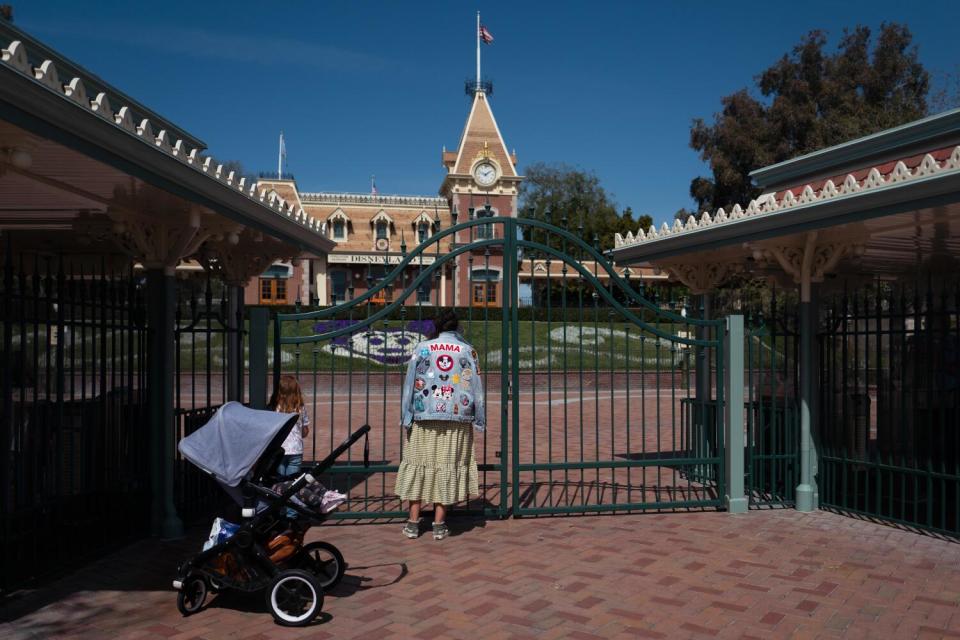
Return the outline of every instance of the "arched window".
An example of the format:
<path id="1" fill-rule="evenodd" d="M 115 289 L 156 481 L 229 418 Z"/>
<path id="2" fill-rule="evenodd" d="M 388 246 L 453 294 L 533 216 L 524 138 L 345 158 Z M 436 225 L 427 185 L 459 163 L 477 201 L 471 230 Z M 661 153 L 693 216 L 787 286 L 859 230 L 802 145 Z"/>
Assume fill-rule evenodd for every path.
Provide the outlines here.
<path id="1" fill-rule="evenodd" d="M 388 239 L 388 223 L 383 220 L 376 222 L 376 239 Z"/>
<path id="2" fill-rule="evenodd" d="M 431 299 L 431 278 L 426 278 L 420 285 L 417 290 L 417 302 L 422 303 L 430 303 Z"/>
<path id="3" fill-rule="evenodd" d="M 418 243 L 422 244 L 428 239 L 429 235 L 429 224 L 425 222 L 419 222 L 417 229 L 417 235 Z"/>
<path id="4" fill-rule="evenodd" d="M 346 238 L 346 223 L 342 219 L 338 219 L 333 221 L 333 239 L 338 240 L 342 240 Z"/>
<path id="5" fill-rule="evenodd" d="M 330 272 L 331 284 L 331 302 L 334 304 L 345 302 L 347 290 L 349 273 L 342 270 L 335 270 Z"/>
<path id="6" fill-rule="evenodd" d="M 471 219 L 476 219 L 486 217 L 493 217 L 497 215 L 496 209 L 483 207 L 471 208 L 468 211 Z M 481 240 L 494 238 L 494 233 L 493 224 L 484 224 L 476 227 L 476 239 Z"/>

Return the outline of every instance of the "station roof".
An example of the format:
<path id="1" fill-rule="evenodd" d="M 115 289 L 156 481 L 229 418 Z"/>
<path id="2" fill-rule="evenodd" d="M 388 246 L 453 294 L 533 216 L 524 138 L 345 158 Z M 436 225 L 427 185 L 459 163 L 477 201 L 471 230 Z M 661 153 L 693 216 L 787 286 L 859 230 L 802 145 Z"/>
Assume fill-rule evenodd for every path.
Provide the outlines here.
<path id="1" fill-rule="evenodd" d="M 821 240 L 858 246 L 839 267 L 846 271 L 890 277 L 936 264 L 949 264 L 960 255 L 960 108 L 753 172 L 765 192 L 748 204 L 701 214 L 648 232 L 616 237 L 613 256 L 619 265 L 712 260 L 719 262 L 749 261 L 761 245 L 802 246 L 809 231 L 818 231 Z"/>
<path id="2" fill-rule="evenodd" d="M 62 250 L 95 248 L 106 251 L 114 243 L 118 220 L 129 218 L 148 224 L 200 224 L 215 231 L 210 237 L 242 233 L 284 244 L 289 249 L 326 254 L 334 244 L 324 236 L 321 222 L 297 205 L 279 198 L 269 199 L 255 180 L 233 174 L 207 152 L 204 143 L 198 138 L 4 20 L 0 23 L 0 229 L 36 244 L 38 249 Z"/>

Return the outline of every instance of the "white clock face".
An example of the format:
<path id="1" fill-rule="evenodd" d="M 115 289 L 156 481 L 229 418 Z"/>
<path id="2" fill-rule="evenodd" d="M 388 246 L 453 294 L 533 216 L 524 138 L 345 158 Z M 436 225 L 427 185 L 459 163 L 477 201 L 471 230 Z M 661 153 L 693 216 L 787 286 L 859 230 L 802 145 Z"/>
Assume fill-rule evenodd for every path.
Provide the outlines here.
<path id="1" fill-rule="evenodd" d="M 495 168 L 491 163 L 484 162 L 477 165 L 474 170 L 474 178 L 477 183 L 482 186 L 489 186 L 495 183 L 497 178 L 497 173 Z"/>

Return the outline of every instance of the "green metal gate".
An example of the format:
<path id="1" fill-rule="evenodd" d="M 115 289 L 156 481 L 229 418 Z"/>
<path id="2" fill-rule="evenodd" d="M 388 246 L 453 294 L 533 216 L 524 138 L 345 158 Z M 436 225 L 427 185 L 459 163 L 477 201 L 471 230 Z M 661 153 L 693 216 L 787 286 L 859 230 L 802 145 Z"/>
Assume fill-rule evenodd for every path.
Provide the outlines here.
<path id="1" fill-rule="evenodd" d="M 595 245 L 583 241 L 583 229 L 567 230 L 536 219 L 487 217 L 455 223 L 450 228 L 438 230 L 408 254 L 402 243 L 400 264 L 368 264 L 362 278 L 351 278 L 344 303 L 332 307 L 277 315 L 273 321 L 273 366 L 275 383 L 284 372 L 299 376 L 314 428 L 305 446 L 305 457 L 318 459 L 350 432 L 366 422 L 374 427 L 369 468 L 349 458 L 334 468 L 327 482 L 350 493 L 351 499 L 338 518 L 402 517 L 406 512 L 391 491 L 403 447 L 403 429 L 399 426 L 400 390 L 406 362 L 438 306 L 451 306 L 442 289 L 449 278 L 460 300 L 461 330 L 478 352 L 487 398 L 487 431 L 475 440 L 480 473 L 480 496 L 469 501 L 464 510 L 489 516 L 528 515 L 721 507 L 724 492 L 722 408 L 723 404 L 723 321 L 698 320 L 663 308 L 649 299 L 649 285 L 632 274 L 616 272 Z"/>

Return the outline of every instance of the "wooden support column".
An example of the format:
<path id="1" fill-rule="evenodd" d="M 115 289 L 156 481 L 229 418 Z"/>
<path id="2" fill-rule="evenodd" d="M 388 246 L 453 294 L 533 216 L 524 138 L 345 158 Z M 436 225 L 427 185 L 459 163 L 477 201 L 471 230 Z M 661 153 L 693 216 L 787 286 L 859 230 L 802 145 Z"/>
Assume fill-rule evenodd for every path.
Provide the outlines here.
<path id="1" fill-rule="evenodd" d="M 150 465 L 152 485 L 151 527 L 154 532 L 165 538 L 174 538 L 183 536 L 183 524 L 177 513 L 173 491 L 175 433 L 173 397 L 173 389 L 175 373 L 173 349 L 176 301 L 176 285 L 173 268 L 152 268 L 147 271 L 148 327 L 149 333 L 148 411 L 150 428 Z"/>
<path id="2" fill-rule="evenodd" d="M 816 396 L 818 388 L 818 367 L 815 340 L 819 313 L 816 283 L 822 282 L 825 274 L 833 270 L 845 255 L 859 255 L 862 248 L 850 241 L 840 242 L 832 239 L 824 242 L 815 230 L 804 235 L 803 245 L 782 246 L 775 244 L 763 244 L 754 251 L 754 257 L 778 263 L 799 287 L 800 293 L 800 369 L 799 373 L 800 383 L 800 481 L 796 489 L 796 510 L 806 512 L 818 509 L 819 499 L 816 481 L 817 465 L 817 454 L 814 433 Z"/>

